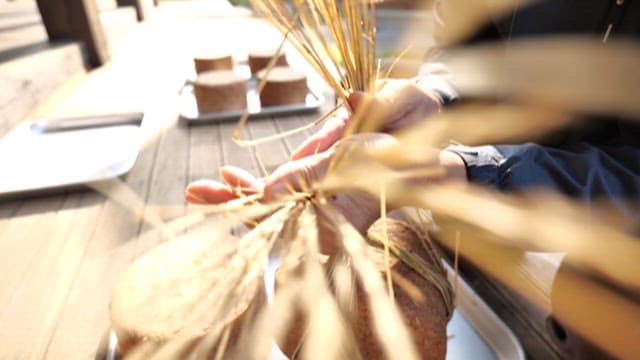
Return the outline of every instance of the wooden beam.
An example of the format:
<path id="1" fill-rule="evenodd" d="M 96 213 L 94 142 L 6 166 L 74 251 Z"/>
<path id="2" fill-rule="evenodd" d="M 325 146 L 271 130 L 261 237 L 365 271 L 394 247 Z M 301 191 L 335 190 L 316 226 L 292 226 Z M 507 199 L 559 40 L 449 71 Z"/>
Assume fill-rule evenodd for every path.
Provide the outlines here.
<path id="1" fill-rule="evenodd" d="M 89 64 L 92 66 L 98 66 L 102 65 L 108 61 L 110 57 L 108 45 L 95 0 L 37 0 L 37 4 L 50 41 L 63 40 L 78 40 L 83 42 L 87 50 Z"/>
<path id="2" fill-rule="evenodd" d="M 140 21 L 145 21 L 148 17 L 148 9 L 146 5 L 146 0 L 116 0 L 117 6 L 134 6 L 136 10 L 137 20 Z M 154 0 L 154 5 L 157 5 L 156 0 Z"/>

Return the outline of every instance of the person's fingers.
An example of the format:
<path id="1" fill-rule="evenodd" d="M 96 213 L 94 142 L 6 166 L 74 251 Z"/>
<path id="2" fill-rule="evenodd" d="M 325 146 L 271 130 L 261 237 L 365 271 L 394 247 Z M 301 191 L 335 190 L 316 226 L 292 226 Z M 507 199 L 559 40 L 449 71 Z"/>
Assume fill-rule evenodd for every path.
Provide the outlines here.
<path id="1" fill-rule="evenodd" d="M 347 112 L 343 109 L 341 109 L 325 123 L 319 131 L 312 135 L 307 139 L 295 150 L 293 152 L 290 158 L 292 160 L 296 160 L 325 151 L 335 144 L 343 135 L 349 119 Z"/>
<path id="2" fill-rule="evenodd" d="M 367 126 L 360 130 L 367 132 L 382 130 L 388 131 L 420 120 L 433 111 L 434 105 L 429 97 L 412 83 L 404 81 L 390 81 L 387 86 L 383 87 L 379 94 L 374 97 L 369 96 L 362 92 L 353 92 L 347 100 L 355 115 L 366 121 Z M 297 160 L 327 150 L 343 137 L 348 123 L 350 119 L 345 109 L 341 109 L 336 115 L 329 119 L 321 129 L 306 140 L 292 153 L 291 160 Z"/>
<path id="3" fill-rule="evenodd" d="M 359 94 L 354 96 L 350 101 L 352 105 L 353 111 L 352 121 L 356 121 L 358 128 L 354 130 L 356 133 L 365 132 L 378 132 L 393 114 L 391 105 L 388 99 L 365 94 Z"/>
<path id="4" fill-rule="evenodd" d="M 375 96 L 371 98 L 363 97 L 359 99 L 361 104 L 358 108 L 357 116 L 362 116 L 366 121 L 361 130 L 365 132 L 380 131 L 391 132 L 418 122 L 437 112 L 440 108 L 440 102 L 437 96 L 420 87 L 414 81 L 393 79 L 378 83 L 378 90 Z"/>
<path id="5" fill-rule="evenodd" d="M 296 191 L 304 190 L 314 182 L 322 178 L 328 168 L 330 160 L 334 153 L 333 147 L 329 150 L 285 163 L 278 168 L 265 180 L 264 193 L 265 200 L 271 200 L 283 195 L 291 192 L 291 190 Z"/>
<path id="6" fill-rule="evenodd" d="M 362 132 L 369 132 L 380 131 L 391 132 L 418 122 L 435 113 L 440 109 L 440 102 L 436 96 L 421 88 L 412 81 L 404 80 L 390 80 L 385 82 L 376 95 L 372 97 L 360 92 L 352 93 L 347 100 L 356 117 L 363 120 L 358 130 Z M 291 160 L 297 160 L 327 150 L 343 137 L 348 123 L 350 119 L 345 109 L 340 109 L 337 114 L 329 119 L 321 129 L 306 140 L 292 153 Z"/>
<path id="7" fill-rule="evenodd" d="M 185 191 L 185 197 L 188 202 L 196 204 L 219 204 L 237 198 L 237 196 L 228 185 L 212 180 L 199 180 L 188 185 Z"/>
<path id="8" fill-rule="evenodd" d="M 220 168 L 220 175 L 224 182 L 230 186 L 234 188 L 246 189 L 251 192 L 253 192 L 261 190 L 263 186 L 262 182 L 252 175 L 252 174 L 241 168 L 234 166 L 227 165 Z"/>
<path id="9" fill-rule="evenodd" d="M 353 111 L 357 111 L 362 103 L 366 95 L 364 92 L 357 91 L 351 94 L 350 94 L 347 100 L 350 106 Z"/>
<path id="10" fill-rule="evenodd" d="M 437 97 L 422 89 L 414 82 L 390 82 L 382 88 L 376 97 L 379 101 L 378 105 L 388 107 L 389 116 L 383 123 L 382 131 L 393 131 L 416 123 L 437 112 L 440 108 L 440 103 Z"/>
<path id="11" fill-rule="evenodd" d="M 240 168 L 232 166 L 225 166 L 220 169 L 220 173 L 224 183 L 213 180 L 202 180 L 196 181 L 188 185 L 185 191 L 185 197 L 188 202 L 196 204 L 216 204 L 226 202 L 238 198 L 240 193 L 247 194 L 252 194 L 261 191 L 263 187 L 262 182 L 246 171 Z"/>

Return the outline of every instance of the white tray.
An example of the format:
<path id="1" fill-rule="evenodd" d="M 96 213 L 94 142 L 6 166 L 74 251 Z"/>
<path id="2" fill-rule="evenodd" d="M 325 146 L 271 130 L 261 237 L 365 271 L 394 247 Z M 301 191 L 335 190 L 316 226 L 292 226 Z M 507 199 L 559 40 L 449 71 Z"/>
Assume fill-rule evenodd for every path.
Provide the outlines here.
<path id="1" fill-rule="evenodd" d="M 257 82 L 255 78 L 249 79 L 247 95 L 247 105 L 249 113 L 249 118 L 256 118 L 274 115 L 283 115 L 316 112 L 323 105 L 325 100 L 322 94 L 315 89 L 311 89 L 307 95 L 304 103 L 275 106 L 261 106 L 258 94 L 256 90 Z M 243 114 L 243 110 L 237 110 L 221 112 L 199 113 L 191 80 L 187 80 L 180 92 L 180 120 L 190 124 L 223 121 L 228 120 L 238 121 Z"/>
<path id="2" fill-rule="evenodd" d="M 2 171 L 0 178 L 0 198 L 7 198 L 29 194 L 53 191 L 117 177 L 129 171 L 135 162 L 142 142 L 140 125 L 125 123 L 106 125 L 95 122 L 92 118 L 82 118 L 84 126 L 76 127 L 64 125 L 51 131 L 44 131 L 34 122 L 25 122 L 18 125 L 0 140 L 0 164 Z M 86 126 L 86 119 L 94 124 Z"/>
<path id="3" fill-rule="evenodd" d="M 522 346 L 514 334 L 460 276 L 456 279 L 455 273 L 448 264 L 444 263 L 448 273 L 448 279 L 453 284 L 458 281 L 458 292 L 456 309 L 447 327 L 447 333 L 448 339 L 446 360 L 471 359 L 477 360 L 492 359 L 525 360 L 525 356 Z"/>

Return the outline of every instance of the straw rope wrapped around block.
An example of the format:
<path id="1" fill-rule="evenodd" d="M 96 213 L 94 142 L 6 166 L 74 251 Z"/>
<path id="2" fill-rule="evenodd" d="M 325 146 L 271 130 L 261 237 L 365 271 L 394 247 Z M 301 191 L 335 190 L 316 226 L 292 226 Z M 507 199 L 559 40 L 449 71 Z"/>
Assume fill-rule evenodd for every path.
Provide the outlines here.
<path id="1" fill-rule="evenodd" d="M 384 241 L 384 223 L 381 219 L 369 229 L 367 236 L 369 243 L 368 254 L 383 275 L 390 269 L 394 277 L 418 291 L 417 295 L 394 281 L 394 299 L 411 334 L 413 342 L 421 359 L 445 359 L 447 343 L 446 327 L 453 310 L 452 290 L 446 278 L 446 274 L 436 250 L 430 243 L 429 239 L 424 238 L 408 224 L 399 220 L 387 219 L 386 223 L 388 239 L 393 253 L 387 266 L 382 245 Z M 374 330 L 373 320 L 367 296 L 358 280 L 352 309 L 351 324 L 356 345 L 362 359 L 385 359 L 385 354 Z M 304 336 L 307 324 L 305 319 L 299 312 L 294 317 L 285 337 L 279 341 L 283 352 L 292 358 L 301 353 L 301 349 L 304 345 Z"/>

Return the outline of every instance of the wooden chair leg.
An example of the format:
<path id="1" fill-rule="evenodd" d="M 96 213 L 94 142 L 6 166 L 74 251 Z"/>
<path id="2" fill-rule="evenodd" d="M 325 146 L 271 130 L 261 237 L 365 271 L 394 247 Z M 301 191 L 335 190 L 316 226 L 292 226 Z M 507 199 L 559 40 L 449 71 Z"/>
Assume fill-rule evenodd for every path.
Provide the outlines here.
<path id="1" fill-rule="evenodd" d="M 50 41 L 61 40 L 79 40 L 84 42 L 87 51 L 89 64 L 92 66 L 99 66 L 109 61 L 110 55 L 107 40 L 100 18 L 98 9 L 95 0 L 37 0 L 37 4 Z"/>
<path id="2" fill-rule="evenodd" d="M 145 5 L 145 0 L 116 0 L 117 6 L 134 6 L 136 10 L 137 20 L 140 21 L 145 21 L 148 16 L 148 11 Z M 157 5 L 158 0 L 154 0 L 154 5 Z"/>

